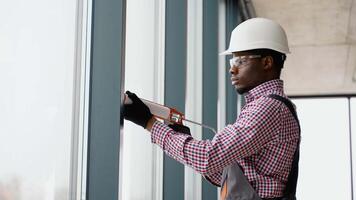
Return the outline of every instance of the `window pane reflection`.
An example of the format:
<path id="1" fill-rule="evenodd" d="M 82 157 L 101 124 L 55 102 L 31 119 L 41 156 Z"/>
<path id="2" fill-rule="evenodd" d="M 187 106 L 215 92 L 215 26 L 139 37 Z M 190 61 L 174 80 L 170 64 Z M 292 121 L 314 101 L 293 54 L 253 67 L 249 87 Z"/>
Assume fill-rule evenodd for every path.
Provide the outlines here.
<path id="1" fill-rule="evenodd" d="M 296 104 L 302 130 L 302 135 L 300 162 L 300 170 L 298 183 L 297 196 L 298 199 L 322 199 L 326 200 L 343 199 L 351 199 L 351 184 L 350 161 L 350 147 L 348 109 L 348 98 L 318 98 L 316 99 L 296 99 L 292 101 Z"/>
<path id="2" fill-rule="evenodd" d="M 354 97 L 350 99 L 350 124 L 351 128 L 352 146 L 352 154 L 353 176 L 353 186 L 354 198 L 356 194 L 356 98 Z"/>
<path id="3" fill-rule="evenodd" d="M 3 1 L 0 7 L 0 89 L 1 93 L 0 108 L 0 200 L 37 200 L 68 199 L 70 167 L 71 128 L 72 122 L 73 81 L 75 44 L 76 1 L 66 0 L 59 0 L 51 1 L 41 0 L 27 1 L 16 0 L 12 1 Z"/>

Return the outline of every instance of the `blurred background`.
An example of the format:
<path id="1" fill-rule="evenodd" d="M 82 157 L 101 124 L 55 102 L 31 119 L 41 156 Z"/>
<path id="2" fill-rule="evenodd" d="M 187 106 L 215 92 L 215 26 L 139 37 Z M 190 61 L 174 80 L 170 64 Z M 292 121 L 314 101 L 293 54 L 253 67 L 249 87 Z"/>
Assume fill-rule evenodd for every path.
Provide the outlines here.
<path id="1" fill-rule="evenodd" d="M 164 200 L 217 200 L 219 191 L 191 169 L 182 165 L 163 154 L 161 149 L 152 144 L 148 132 L 128 122 L 120 123 L 120 110 L 123 91 L 129 90 L 146 99 L 173 107 L 185 113 L 186 118 L 203 123 L 220 130 L 226 125 L 234 122 L 244 102 L 243 96 L 237 95 L 229 80 L 227 57 L 217 55 L 228 46 L 231 31 L 242 21 L 255 17 L 263 17 L 275 20 L 285 28 L 291 49 L 282 72 L 286 93 L 296 105 L 302 128 L 300 167 L 297 194 L 298 199 L 351 200 L 356 194 L 356 0 L 203 0 L 100 0 L 13 0 L 1 1 L 0 12 L 0 146 L 0 200 L 32 200 L 116 199 L 133 200 L 137 199 Z M 213 132 L 195 125 L 187 124 L 196 139 L 208 139 L 213 137 Z"/>

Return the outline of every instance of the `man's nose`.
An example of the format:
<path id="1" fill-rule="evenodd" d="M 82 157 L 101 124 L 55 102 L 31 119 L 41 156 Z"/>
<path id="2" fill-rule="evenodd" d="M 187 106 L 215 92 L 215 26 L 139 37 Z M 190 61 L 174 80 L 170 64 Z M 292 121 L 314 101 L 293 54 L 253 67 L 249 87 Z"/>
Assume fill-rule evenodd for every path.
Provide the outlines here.
<path id="1" fill-rule="evenodd" d="M 234 66 L 231 66 L 229 70 L 229 73 L 233 75 L 236 75 L 238 72 L 238 68 Z"/>

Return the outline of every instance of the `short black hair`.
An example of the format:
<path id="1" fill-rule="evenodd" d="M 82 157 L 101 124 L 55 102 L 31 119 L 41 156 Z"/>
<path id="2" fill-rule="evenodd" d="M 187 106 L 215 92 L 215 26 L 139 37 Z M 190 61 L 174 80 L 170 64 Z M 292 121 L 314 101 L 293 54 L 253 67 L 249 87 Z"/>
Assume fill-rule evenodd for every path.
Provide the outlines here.
<path id="1" fill-rule="evenodd" d="M 277 71 L 279 74 L 279 76 L 284 65 L 284 61 L 286 60 L 286 54 L 274 50 L 268 49 L 253 49 L 253 50 L 246 51 L 248 52 L 257 55 L 261 55 L 263 57 L 270 56 L 272 57 L 274 62 L 274 66 L 276 67 Z"/>

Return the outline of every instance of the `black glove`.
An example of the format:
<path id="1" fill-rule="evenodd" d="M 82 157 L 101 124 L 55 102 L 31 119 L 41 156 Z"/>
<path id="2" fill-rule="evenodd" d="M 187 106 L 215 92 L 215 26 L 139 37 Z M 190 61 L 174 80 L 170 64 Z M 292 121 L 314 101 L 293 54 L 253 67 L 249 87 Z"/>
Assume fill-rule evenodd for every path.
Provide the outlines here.
<path id="1" fill-rule="evenodd" d="M 136 94 L 129 92 L 131 91 L 126 91 L 126 93 L 131 100 L 132 100 L 132 104 L 126 104 L 123 106 L 123 110 L 124 118 L 127 120 L 131 121 L 136 124 L 141 126 L 144 128 L 146 128 L 148 122 L 153 116 L 149 109 L 136 95 Z"/>
<path id="2" fill-rule="evenodd" d="M 174 130 L 174 131 L 186 134 L 191 135 L 189 127 L 179 124 L 173 123 L 175 124 L 169 124 L 168 126 Z"/>

